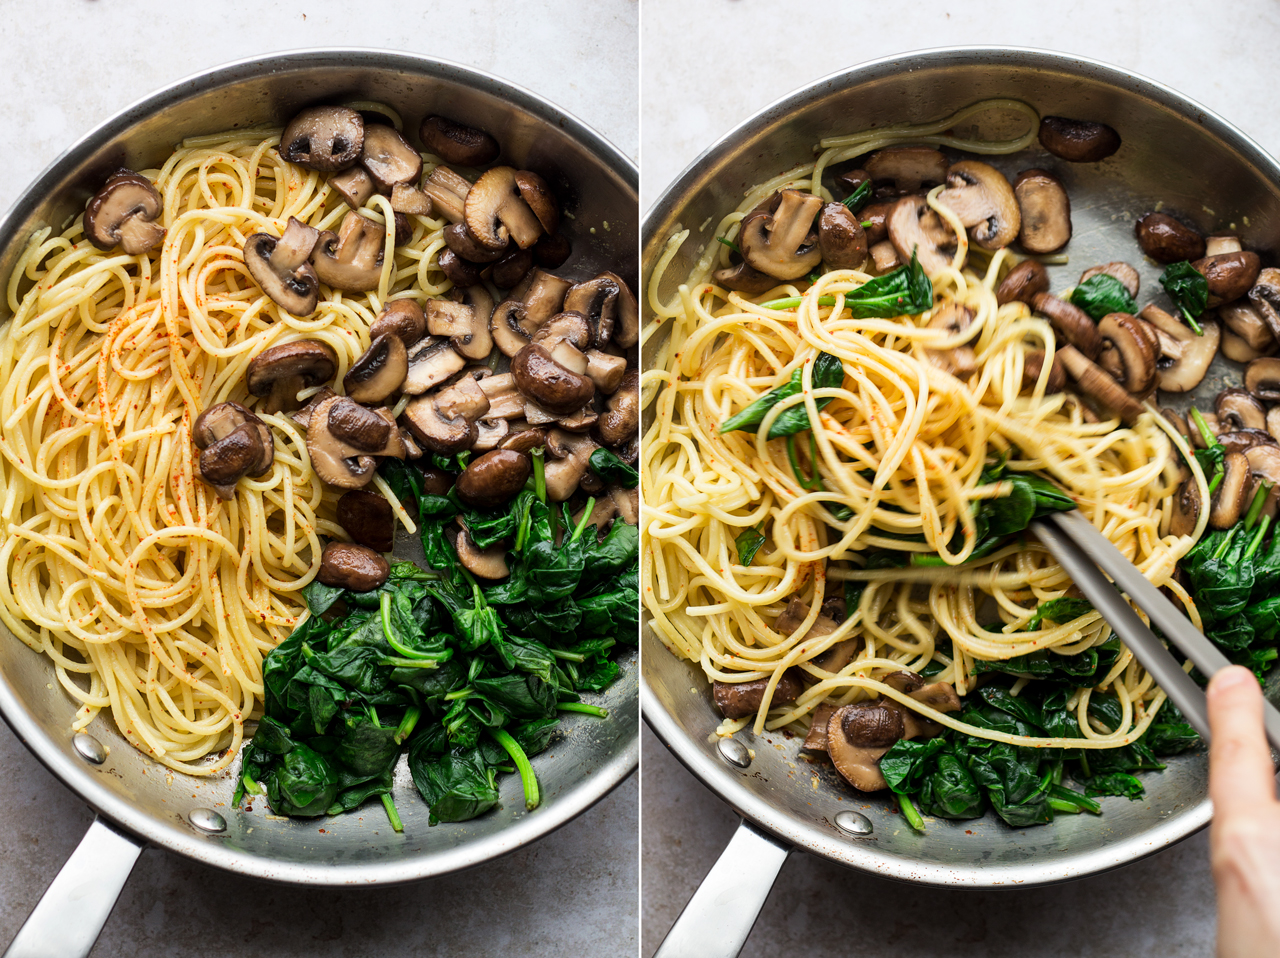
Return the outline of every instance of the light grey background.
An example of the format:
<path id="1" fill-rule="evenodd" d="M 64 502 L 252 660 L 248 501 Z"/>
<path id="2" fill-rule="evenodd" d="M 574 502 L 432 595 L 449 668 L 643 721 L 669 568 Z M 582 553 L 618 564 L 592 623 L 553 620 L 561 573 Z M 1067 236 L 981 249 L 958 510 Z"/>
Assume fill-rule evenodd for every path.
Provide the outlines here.
<path id="1" fill-rule="evenodd" d="M 6 0 L 0 19 L 0 60 L 5 78 L 0 117 L 8 148 L 0 170 L 0 208 L 6 208 L 39 171 L 76 138 L 130 102 L 195 71 L 242 57 L 311 46 L 380 47 L 435 55 L 494 73 L 543 95 L 596 128 L 634 159 L 638 152 L 638 9 L 635 0 L 543 0 L 525 5 L 490 0 L 408 3 L 393 0 L 187 3 L 167 0 Z M 95 958 L 302 956 L 549 956 L 570 953 L 611 958 L 636 954 L 638 782 L 634 775 L 594 808 L 556 833 L 510 856 L 457 875 L 406 886 L 355 890 L 293 889 L 230 876 L 157 850 L 145 851 L 94 953 Z M 8 942 L 91 821 L 90 811 L 36 762 L 5 726 L 0 723 L 0 949 Z"/>
<path id="2" fill-rule="evenodd" d="M 1216 4 L 1169 0 L 1161 4 L 1088 0 L 1028 3 L 1023 0 L 922 0 L 895 8 L 860 1 L 818 0 L 788 5 L 769 0 L 644 0 L 642 23 L 642 209 L 647 210 L 666 186 L 707 146 L 770 102 L 822 76 L 869 59 L 923 48 L 964 44 L 1004 44 L 1047 48 L 1110 61 L 1173 87 L 1217 111 L 1273 152 L 1280 150 L 1280 116 L 1273 108 L 1274 89 L 1280 74 L 1271 48 L 1280 27 L 1280 5 L 1272 0 L 1238 0 Z M 1213 954 L 1215 896 L 1207 865 L 1207 835 L 1202 834 L 1145 862 L 1076 883 L 1040 890 L 946 891 L 895 884 L 797 853 L 788 861 L 743 954 L 751 958 L 802 953 L 809 958 L 863 954 L 889 958 L 1057 958 L 1061 956 L 1172 958 Z M 642 956 L 650 955 L 732 833 L 737 817 L 682 768 L 646 729 L 644 747 Z"/>

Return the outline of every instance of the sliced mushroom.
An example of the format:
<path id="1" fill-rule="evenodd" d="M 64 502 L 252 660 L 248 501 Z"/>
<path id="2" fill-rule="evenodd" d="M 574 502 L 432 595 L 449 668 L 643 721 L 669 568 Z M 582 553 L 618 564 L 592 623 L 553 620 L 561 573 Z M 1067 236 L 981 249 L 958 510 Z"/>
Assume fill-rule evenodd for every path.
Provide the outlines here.
<path id="1" fill-rule="evenodd" d="M 394 127 L 382 124 L 373 124 L 365 127 L 360 159 L 361 163 L 380 192 L 391 193 L 395 185 L 417 183 L 422 169 L 422 157 L 405 140 Z"/>
<path id="2" fill-rule="evenodd" d="M 395 526 L 394 511 L 390 503 L 381 493 L 360 489 L 346 492 L 339 498 L 336 509 L 336 521 L 354 541 L 379 553 L 391 552 L 394 544 L 394 530 Z"/>
<path id="3" fill-rule="evenodd" d="M 1173 501 L 1170 529 L 1171 535 L 1186 536 L 1193 534 L 1197 526 L 1201 509 L 1201 501 L 1198 483 L 1188 478 L 1181 485 Z"/>
<path id="4" fill-rule="evenodd" d="M 1206 238 L 1205 243 L 1205 257 L 1211 257 L 1223 253 L 1240 252 L 1243 248 L 1239 238 L 1234 235 L 1213 235 Z"/>
<path id="5" fill-rule="evenodd" d="M 867 238 L 858 218 L 843 203 L 831 202 L 822 206 L 818 219 L 819 246 L 823 260 L 831 269 L 861 269 L 866 263 L 868 256 Z"/>
<path id="6" fill-rule="evenodd" d="M 566 295 L 572 284 L 544 270 L 535 268 L 518 288 L 495 309 L 490 321 L 490 328 L 495 344 L 504 355 L 513 357 L 530 342 L 533 333 L 560 311 Z"/>
<path id="7" fill-rule="evenodd" d="M 377 552 L 363 545 L 335 542 L 330 542 L 323 550 L 317 579 L 325 585 L 342 588 L 355 592 L 370 592 L 380 587 L 389 577 L 390 567 L 388 561 Z"/>
<path id="8" fill-rule="evenodd" d="M 1104 343 L 1098 357 L 1098 364 L 1109 373 L 1130 393 L 1136 395 L 1145 394 L 1155 383 L 1157 372 L 1157 346 L 1143 328 L 1146 323 L 1127 313 L 1109 313 L 1100 320 L 1097 329 Z"/>
<path id="9" fill-rule="evenodd" d="M 1241 452 L 1228 452 L 1224 459 L 1224 476 L 1218 488 L 1212 497 L 1208 526 L 1218 530 L 1228 529 L 1240 519 L 1249 506 L 1252 494 L 1252 471 L 1247 457 Z"/>
<path id="10" fill-rule="evenodd" d="M 362 454 L 404 457 L 404 449 L 394 422 L 386 410 L 372 410 L 345 396 L 339 396 L 327 405 L 327 430 L 340 442 Z"/>
<path id="11" fill-rule="evenodd" d="M 235 484 L 246 475 L 261 474 L 264 459 L 269 467 L 274 449 L 270 431 L 255 418 L 252 422 L 246 421 L 202 450 L 198 463 L 199 477 L 213 487 L 222 499 L 231 499 L 234 495 Z"/>
<path id="12" fill-rule="evenodd" d="M 363 167 L 356 165 L 328 178 L 328 185 L 339 193 L 352 209 L 360 209 L 377 191 L 372 179 Z"/>
<path id="13" fill-rule="evenodd" d="M 939 712 L 948 713 L 959 711 L 962 706 L 954 687 L 947 682 L 936 682 L 922 685 L 918 688 L 906 690 L 911 698 Z M 938 730 L 932 734 L 940 732 L 941 728 L 929 720 L 914 714 L 909 717 L 908 728 L 909 733 L 912 719 L 928 728 Z"/>
<path id="14" fill-rule="evenodd" d="M 915 193 L 925 187 L 944 183 L 947 175 L 947 159 L 939 150 L 923 146 L 896 146 L 880 150 L 867 157 L 863 168 L 875 183 L 891 183 L 897 192 L 903 194 Z"/>
<path id="15" fill-rule="evenodd" d="M 1096 409 L 1102 415 L 1119 418 L 1127 425 L 1132 425 L 1143 412 L 1143 407 L 1118 383 L 1100 367 L 1091 361 L 1075 348 L 1069 345 L 1063 345 L 1056 351 L 1056 356 L 1061 358 L 1065 370 L 1075 381 L 1078 390 Z"/>
<path id="16" fill-rule="evenodd" d="M 274 413 L 298 408 L 297 393 L 303 389 L 315 387 L 332 380 L 337 368 L 337 356 L 328 344 L 315 340 L 300 340 L 269 347 L 251 360 L 246 370 L 246 386 L 251 395 L 267 398 L 262 408 L 265 413 Z"/>
<path id="17" fill-rule="evenodd" d="M 1225 358 L 1243 365 L 1255 359 L 1273 354 L 1277 349 L 1274 345 L 1264 350 L 1256 350 L 1247 342 L 1230 329 L 1223 327 L 1221 335 L 1220 351 Z"/>
<path id="18" fill-rule="evenodd" d="M 493 283 L 500 288 L 509 289 L 518 285 L 533 267 L 534 259 L 532 249 L 522 249 L 513 245 L 490 267 L 489 276 Z M 477 285 L 474 283 L 468 283 L 464 285 Z"/>
<path id="19" fill-rule="evenodd" d="M 1140 247 L 1145 255 L 1162 264 L 1198 260 L 1206 255 L 1206 242 L 1198 232 L 1167 214 L 1153 211 L 1145 214 L 1135 222 L 1135 231 Z"/>
<path id="20" fill-rule="evenodd" d="M 596 349 L 586 351 L 587 364 L 586 375 L 595 385 L 598 392 L 607 395 L 614 393 L 621 383 L 627 367 L 626 358 L 608 354 Z"/>
<path id="21" fill-rule="evenodd" d="M 1016 301 L 1032 306 L 1035 295 L 1048 293 L 1049 279 L 1047 270 L 1039 261 L 1028 259 L 1014 267 L 1006 276 L 997 289 L 997 304 L 1002 305 Z"/>
<path id="22" fill-rule="evenodd" d="M 480 387 L 491 403 L 487 418 L 520 419 L 525 417 L 526 400 L 517 388 L 513 376 L 509 373 L 489 377 L 480 382 Z"/>
<path id="23" fill-rule="evenodd" d="M 532 473 L 532 463 L 526 454 L 509 449 L 496 449 L 474 459 L 457 479 L 456 486 L 458 497 L 464 502 L 478 508 L 494 508 L 504 505 L 519 493 Z"/>
<path id="24" fill-rule="evenodd" d="M 1160 357 L 1157 361 L 1157 384 L 1159 389 L 1176 393 L 1185 392 L 1195 388 L 1204 377 L 1217 351 L 1221 335 L 1221 326 L 1215 321 L 1202 322 L 1203 335 L 1197 335 L 1184 324 L 1164 310 L 1154 304 L 1147 304 L 1139 315 L 1156 330 L 1160 343 Z"/>
<path id="25" fill-rule="evenodd" d="M 904 715 L 901 709 L 890 705 L 881 700 L 845 705 L 833 713 L 827 725 L 827 751 L 839 773 L 852 785 L 862 791 L 877 791 L 886 788 L 887 784 L 879 767 L 879 760 L 905 733 Z"/>
<path id="26" fill-rule="evenodd" d="M 1280 341 L 1280 269 L 1269 267 L 1260 271 L 1254 285 L 1247 296 L 1276 339 Z"/>
<path id="27" fill-rule="evenodd" d="M 736 683 L 727 683 L 716 680 L 713 684 L 713 701 L 725 718 L 741 718 L 756 714 L 763 702 L 769 679 L 759 679 Z M 793 703 L 804 687 L 799 678 L 792 671 L 787 671 L 779 678 L 770 701 L 771 705 L 778 706 Z"/>
<path id="28" fill-rule="evenodd" d="M 343 387 L 347 396 L 359 403 L 373 404 L 382 402 L 399 390 L 404 383 L 408 372 L 408 355 L 404 342 L 397 336 L 385 334 L 373 340 L 368 348 L 350 368 L 343 380 Z"/>
<path id="29" fill-rule="evenodd" d="M 584 316 L 590 329 L 590 342 L 586 344 L 599 348 L 607 344 L 612 337 L 619 303 L 620 287 L 611 274 L 603 274 L 593 279 L 570 287 L 565 296 L 563 310 Z"/>
<path id="30" fill-rule="evenodd" d="M 110 250 L 118 246 L 128 255 L 139 255 L 159 245 L 167 230 L 158 222 L 163 212 L 162 198 L 149 179 L 134 172 L 123 169 L 111 175 L 88 203 L 83 218 L 85 237 L 98 249 Z"/>
<path id="31" fill-rule="evenodd" d="M 925 354 L 930 362 L 954 376 L 965 379 L 977 369 L 976 359 L 972 346 L 965 343 L 944 349 L 925 349 Z M 958 335 L 970 326 L 974 317 L 973 310 L 948 299 L 934 309 L 927 328 L 944 330 L 949 336 Z"/>
<path id="32" fill-rule="evenodd" d="M 623 349 L 629 349 L 637 344 L 640 331 L 638 302 L 628 283 L 619 274 L 606 270 L 599 276 L 613 280 L 618 289 L 612 336 L 613 344 Z M 604 349 L 604 343 L 600 342 L 596 345 Z"/>
<path id="33" fill-rule="evenodd" d="M 442 383 L 466 366 L 466 359 L 454 349 L 450 340 L 428 336 L 409 350 L 407 358 L 408 366 L 407 373 L 400 387 L 401 391 L 407 395 L 417 396 Z"/>
<path id="34" fill-rule="evenodd" d="M 720 269 L 715 272 L 712 278 L 714 282 L 726 288 L 751 295 L 758 295 L 774 288 L 780 281 L 751 267 L 744 260 L 732 266 Z"/>
<path id="35" fill-rule="evenodd" d="M 897 205 L 897 199 L 869 204 L 862 208 L 857 215 L 866 234 L 869 247 L 873 247 L 888 240 L 888 219 Z"/>
<path id="36" fill-rule="evenodd" d="M 510 240 L 523 249 L 532 247 L 544 229 L 533 211 L 522 197 L 517 180 L 517 171 L 510 167 L 501 166 L 492 168 L 483 174 L 471 188 L 466 198 L 464 215 L 467 227 L 481 245 L 494 250 L 505 249 Z"/>
<path id="37" fill-rule="evenodd" d="M 625 374 L 618 389 L 609 397 L 605 414 L 601 416 L 596 428 L 601 443 L 606 446 L 617 446 L 631 438 L 636 432 L 639 422 L 639 370 L 632 369 Z"/>
<path id="38" fill-rule="evenodd" d="M 1062 248 L 1071 238 L 1072 228 L 1069 196 L 1060 181 L 1049 171 L 1033 168 L 1021 172 L 1014 181 L 1013 188 L 1019 207 L 1021 222 L 1018 238 L 1021 245 L 1028 252 L 1036 254 L 1050 253 Z"/>
<path id="39" fill-rule="evenodd" d="M 1218 315 L 1225 327 L 1245 341 L 1252 350 L 1262 353 L 1274 348 L 1277 342 L 1270 327 L 1256 307 L 1251 303 L 1244 300 L 1238 300 L 1232 303 L 1225 304 L 1218 308 Z M 1259 288 L 1256 283 L 1254 289 Z"/>
<path id="40" fill-rule="evenodd" d="M 1248 392 L 1258 399 L 1268 402 L 1280 402 L 1280 358 L 1260 358 L 1248 364 L 1244 372 L 1244 385 Z"/>
<path id="41" fill-rule="evenodd" d="M 1219 433 L 1216 438 L 1227 452 L 1239 452 L 1244 453 L 1253 448 L 1264 445 L 1275 445 L 1276 441 L 1263 429 L 1247 429 L 1233 429 Z M 1224 425 L 1224 429 L 1231 428 Z"/>
<path id="42" fill-rule="evenodd" d="M 1046 116 L 1041 118 L 1038 135 L 1039 141 L 1048 152 L 1070 162 L 1097 162 L 1115 153 L 1121 145 L 1121 139 L 1113 128 L 1105 124 L 1056 116 Z"/>
<path id="43" fill-rule="evenodd" d="M 329 412 L 333 405 L 346 397 L 334 396 L 317 406 L 310 417 L 307 435 L 307 450 L 313 469 L 324 482 L 342 489 L 359 489 L 372 481 L 377 463 L 372 455 L 366 454 L 342 441 L 330 431 Z"/>
<path id="44" fill-rule="evenodd" d="M 448 337 L 458 354 L 468 359 L 481 360 L 486 359 L 493 347 L 493 340 L 489 328 L 489 317 L 480 315 L 473 306 L 448 300 L 434 299 L 427 302 L 426 319 L 428 332 L 433 336 Z"/>
<path id="45" fill-rule="evenodd" d="M 993 250 L 1009 245 L 1019 234 L 1021 223 L 1019 205 L 1013 189 L 1003 174 L 988 164 L 979 161 L 967 160 L 952 164 L 947 173 L 947 188 L 939 194 L 938 201 L 952 210 L 969 231 L 971 239 L 980 247 Z"/>
<path id="46" fill-rule="evenodd" d="M 1093 267 L 1084 271 L 1080 278 L 1081 285 L 1094 276 L 1102 274 L 1108 275 L 1117 280 L 1126 290 L 1131 298 L 1137 298 L 1140 284 L 1140 276 L 1137 270 L 1129 264 L 1119 261 Z"/>
<path id="47" fill-rule="evenodd" d="M 441 412 L 434 395 L 421 395 L 409 402 L 402 413 L 400 422 L 425 449 L 444 455 L 451 455 L 471 447 L 477 435 L 477 429 L 473 421 L 462 415 L 447 417 Z"/>
<path id="48" fill-rule="evenodd" d="M 1215 412 L 1220 422 L 1229 430 L 1252 429 L 1263 430 L 1266 426 L 1266 411 L 1262 404 L 1247 390 L 1233 387 L 1222 390 L 1215 399 Z"/>
<path id="49" fill-rule="evenodd" d="M 1102 340 L 1096 325 L 1090 316 L 1077 306 L 1061 298 L 1044 293 L 1037 293 L 1032 296 L 1032 308 L 1048 317 L 1054 329 L 1087 358 L 1095 359 L 1102 346 Z"/>
<path id="50" fill-rule="evenodd" d="M 535 172 L 527 170 L 516 171 L 515 180 L 519 195 L 533 212 L 546 234 L 556 234 L 560 221 L 559 207 L 553 192 L 545 180 Z"/>
<path id="51" fill-rule="evenodd" d="M 1022 390 L 1032 390 L 1038 382 L 1042 372 L 1046 354 L 1044 350 L 1030 350 L 1024 356 L 1022 383 Z M 1051 366 L 1045 389 L 1046 395 L 1061 392 L 1066 384 L 1066 374 L 1060 360 L 1055 352 L 1055 358 Z"/>
<path id="52" fill-rule="evenodd" d="M 552 429 L 547 436 L 547 451 L 555 459 L 546 463 L 544 470 L 548 501 L 559 502 L 567 500 L 576 490 L 589 465 L 590 455 L 598 446 L 589 436 L 571 433 L 558 429 Z"/>
<path id="53" fill-rule="evenodd" d="M 465 568 L 478 578 L 491 581 L 505 578 L 511 573 L 505 560 L 506 548 L 501 542 L 493 544 L 483 549 L 478 548 L 465 526 L 458 534 L 454 543 L 459 561 Z"/>
<path id="54" fill-rule="evenodd" d="M 286 229 L 279 239 L 263 232 L 251 234 L 246 238 L 243 252 L 245 265 L 264 293 L 285 311 L 296 316 L 305 317 L 314 312 L 318 298 L 319 280 L 316 272 L 308 260 L 320 236 L 319 231 L 290 216 Z"/>
<path id="55" fill-rule="evenodd" d="M 439 115 L 429 115 L 422 122 L 419 132 L 421 141 L 426 149 L 446 162 L 474 168 L 486 165 L 496 159 L 499 153 L 499 145 L 492 136 L 478 129 L 461 124 Z"/>
<path id="56" fill-rule="evenodd" d="M 554 269 L 558 268 L 568 261 L 572 253 L 572 246 L 569 240 L 562 235 L 558 234 L 545 234 L 537 240 L 533 248 L 534 261 L 537 266 L 547 269 Z"/>
<path id="57" fill-rule="evenodd" d="M 738 241 L 744 260 L 753 268 L 782 280 L 795 279 L 805 275 L 822 261 L 818 232 L 812 226 L 823 204 L 819 197 L 793 189 L 786 189 L 776 193 L 749 213 L 741 222 Z"/>
<path id="58" fill-rule="evenodd" d="M 377 288 L 382 273 L 385 235 L 384 228 L 351 210 L 344 218 L 337 235 L 329 231 L 321 232 L 311 255 L 311 262 L 320 281 L 335 289 L 359 292 Z"/>
<path id="59" fill-rule="evenodd" d="M 362 117 L 355 111 L 341 106 L 321 106 L 304 110 L 292 119 L 281 135 L 279 151 L 284 160 L 321 172 L 334 172 L 351 166 L 358 160 L 364 139 L 364 125 Z"/>
<path id="60" fill-rule="evenodd" d="M 525 453 L 545 445 L 547 436 L 545 430 L 538 428 L 533 428 L 516 423 L 511 426 L 511 432 L 508 437 L 500 442 L 499 448 Z"/>
<path id="61" fill-rule="evenodd" d="M 1216 414 L 1210 413 L 1200 415 L 1204 421 L 1205 427 L 1209 430 L 1210 434 L 1216 437 L 1224 431 L 1217 420 Z M 1207 444 L 1199 428 L 1197 428 L 1192 431 L 1192 444 L 1195 448 L 1202 449 L 1207 448 Z"/>
<path id="62" fill-rule="evenodd" d="M 811 714 L 811 725 L 801 748 L 806 750 L 827 751 L 827 729 L 830 718 L 836 707 L 829 704 L 823 704 L 815 708 Z"/>
<path id="63" fill-rule="evenodd" d="M 1258 254 L 1250 251 L 1210 255 L 1191 263 L 1192 267 L 1206 278 L 1209 293 L 1208 306 L 1212 308 L 1235 300 L 1249 293 L 1260 273 L 1260 260 Z"/>
<path id="64" fill-rule="evenodd" d="M 578 411 L 589 402 L 594 394 L 595 388 L 590 379 L 565 367 L 554 359 L 540 344 L 529 343 L 511 360 L 511 373 L 520 392 L 553 413 L 567 415 Z"/>
<path id="65" fill-rule="evenodd" d="M 477 434 L 471 448 L 475 452 L 485 452 L 496 448 L 510 434 L 510 425 L 509 420 L 486 418 L 476 421 Z"/>
<path id="66" fill-rule="evenodd" d="M 855 193 L 863 184 L 871 181 L 870 175 L 865 169 L 855 168 L 842 173 L 837 176 L 836 181 L 846 192 L 846 197 Z M 945 176 L 945 168 L 946 162 L 944 157 L 942 165 L 943 176 Z"/>
<path id="67" fill-rule="evenodd" d="M 1246 450 L 1244 454 L 1250 466 L 1251 475 L 1255 482 L 1266 482 L 1271 486 L 1263 505 L 1263 513 L 1275 519 L 1280 503 L 1280 446 L 1273 443 L 1257 445 Z"/>
<path id="68" fill-rule="evenodd" d="M 416 301 L 409 299 L 396 299 L 385 304 L 370 328 L 371 341 L 387 334 L 396 337 L 407 347 L 412 346 L 420 340 L 426 331 L 426 320 L 423 309 Z"/>
<path id="69" fill-rule="evenodd" d="M 532 335 L 531 342 L 539 344 L 550 351 L 561 342 L 567 343 L 579 350 L 586 349 L 592 342 L 592 330 L 586 316 L 576 311 L 566 310 L 555 315 Z M 585 356 L 581 365 L 585 371 Z"/>
<path id="70" fill-rule="evenodd" d="M 897 249 L 891 241 L 885 240 L 871 246 L 869 252 L 874 272 L 882 275 L 902 265 Z"/>
<path id="71" fill-rule="evenodd" d="M 927 203 L 923 196 L 913 195 L 900 199 L 886 219 L 888 237 L 900 263 L 909 262 L 914 252 L 927 276 L 931 277 L 950 266 L 957 240 L 949 227 Z M 878 246 L 873 246 L 870 252 L 879 270 L 884 271 L 880 259 L 876 257 Z"/>
<path id="72" fill-rule="evenodd" d="M 407 183 L 395 183 L 391 190 L 391 205 L 394 212 L 428 217 L 433 215 L 434 209 L 429 196 L 418 188 Z M 398 236 L 401 231 L 397 228 Z"/>
<path id="73" fill-rule="evenodd" d="M 310 418 L 315 409 L 327 399 L 338 395 L 329 386 L 323 386 L 318 393 L 314 394 L 301 409 L 290 413 L 289 417 L 305 430 L 309 427 Z"/>
<path id="74" fill-rule="evenodd" d="M 453 224 L 458 225 L 463 224 L 465 217 L 465 202 L 473 186 L 470 182 L 446 166 L 437 166 L 428 176 L 423 186 L 423 190 L 430 199 L 434 210 L 440 213 Z"/>

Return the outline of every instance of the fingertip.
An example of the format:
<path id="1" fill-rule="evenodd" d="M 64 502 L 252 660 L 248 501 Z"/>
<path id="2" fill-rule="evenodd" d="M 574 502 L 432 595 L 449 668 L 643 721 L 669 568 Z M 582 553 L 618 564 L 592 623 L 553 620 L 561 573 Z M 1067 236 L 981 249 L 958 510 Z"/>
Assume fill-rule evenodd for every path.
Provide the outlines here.
<path id="1" fill-rule="evenodd" d="M 1241 665 L 1232 665 L 1218 671 L 1210 681 L 1208 687 L 1208 695 L 1213 696 L 1219 694 L 1226 694 L 1240 688 L 1251 686 L 1256 690 L 1258 686 L 1256 678 L 1250 670 Z"/>

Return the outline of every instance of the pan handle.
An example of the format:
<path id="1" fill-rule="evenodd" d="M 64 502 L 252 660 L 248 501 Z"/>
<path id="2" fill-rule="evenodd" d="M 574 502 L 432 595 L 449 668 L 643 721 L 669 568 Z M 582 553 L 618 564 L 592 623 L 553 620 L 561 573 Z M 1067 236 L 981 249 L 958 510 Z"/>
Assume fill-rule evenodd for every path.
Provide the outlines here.
<path id="1" fill-rule="evenodd" d="M 93 947 L 144 847 L 142 843 L 120 831 L 99 817 L 94 821 L 76 849 L 64 864 L 5 952 L 3 958 L 85 958 Z"/>
<path id="2" fill-rule="evenodd" d="M 707 874 L 656 952 L 653 958 L 737 958 L 791 849 L 744 819 L 718 860 Z"/>

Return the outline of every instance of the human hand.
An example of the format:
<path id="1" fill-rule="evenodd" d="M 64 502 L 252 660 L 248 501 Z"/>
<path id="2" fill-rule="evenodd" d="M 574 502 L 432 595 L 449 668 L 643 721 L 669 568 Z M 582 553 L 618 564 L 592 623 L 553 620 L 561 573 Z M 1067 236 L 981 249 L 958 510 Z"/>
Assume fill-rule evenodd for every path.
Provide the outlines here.
<path id="1" fill-rule="evenodd" d="M 1280 954 L 1280 803 L 1276 799 L 1275 774 L 1262 722 L 1263 697 L 1254 674 L 1239 665 L 1216 673 L 1208 687 L 1208 713 L 1211 730 L 1209 790 L 1215 807 L 1211 832 L 1211 859 L 1218 900 L 1218 958 L 1274 958 Z"/>

